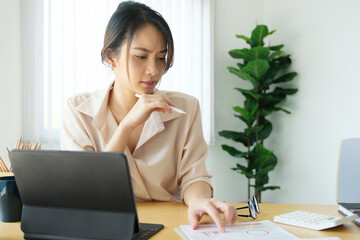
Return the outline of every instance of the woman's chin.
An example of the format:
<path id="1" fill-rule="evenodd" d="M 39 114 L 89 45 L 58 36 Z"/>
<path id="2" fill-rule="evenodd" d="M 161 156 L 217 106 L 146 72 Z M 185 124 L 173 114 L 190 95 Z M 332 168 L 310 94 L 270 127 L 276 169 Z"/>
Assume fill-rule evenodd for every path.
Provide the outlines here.
<path id="1" fill-rule="evenodd" d="M 155 90 L 155 88 L 153 87 L 151 88 L 143 88 L 140 93 L 143 94 L 153 94 Z"/>

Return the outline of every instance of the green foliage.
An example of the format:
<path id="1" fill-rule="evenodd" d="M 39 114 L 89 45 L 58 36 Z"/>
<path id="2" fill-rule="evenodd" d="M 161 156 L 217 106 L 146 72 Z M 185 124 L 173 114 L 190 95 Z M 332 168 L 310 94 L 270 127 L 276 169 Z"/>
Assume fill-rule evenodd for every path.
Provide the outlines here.
<path id="1" fill-rule="evenodd" d="M 274 33 L 275 31 L 269 32 L 266 25 L 257 25 L 253 31 L 250 38 L 243 35 L 236 35 L 236 37 L 245 40 L 250 46 L 250 48 L 236 49 L 229 51 L 230 57 L 241 60 L 237 63 L 237 67 L 228 67 L 229 72 L 251 83 L 253 89 L 234 88 L 245 97 L 244 104 L 232 107 L 235 112 L 234 116 L 244 123 L 246 127 L 240 131 L 230 131 L 226 130 L 219 132 L 220 136 L 242 144 L 247 151 L 241 151 L 229 145 L 222 145 L 222 149 L 232 156 L 240 159 L 244 159 L 246 164 L 237 163 L 233 170 L 248 177 L 248 188 L 253 187 L 257 196 L 259 201 L 261 201 L 261 192 L 268 190 L 272 190 L 279 189 L 279 186 L 266 186 L 269 182 L 269 172 L 273 170 L 277 164 L 278 160 L 273 152 L 265 148 L 264 141 L 270 136 L 272 129 L 272 124 L 267 118 L 272 112 L 281 111 L 290 114 L 288 110 L 277 106 L 284 101 L 288 95 L 292 95 L 296 93 L 298 89 L 294 88 L 285 88 L 276 85 L 292 81 L 297 76 L 296 72 L 283 73 L 291 64 L 291 60 L 290 55 L 286 55 L 283 50 L 284 44 L 264 47 L 264 38 Z M 254 184 L 250 184 L 250 179 L 253 179 Z M 250 191 L 247 196 L 250 198 Z"/>

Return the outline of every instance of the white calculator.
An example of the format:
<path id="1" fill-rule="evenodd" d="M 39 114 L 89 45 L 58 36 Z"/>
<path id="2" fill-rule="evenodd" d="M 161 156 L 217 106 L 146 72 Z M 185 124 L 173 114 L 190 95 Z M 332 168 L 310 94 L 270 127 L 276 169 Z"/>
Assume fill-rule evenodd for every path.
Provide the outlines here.
<path id="1" fill-rule="evenodd" d="M 334 227 L 351 221 L 357 219 L 358 217 L 356 214 L 344 217 L 336 217 L 330 216 L 314 213 L 302 211 L 296 211 L 277 216 L 274 217 L 274 222 L 286 224 L 315 230 L 321 230 Z"/>

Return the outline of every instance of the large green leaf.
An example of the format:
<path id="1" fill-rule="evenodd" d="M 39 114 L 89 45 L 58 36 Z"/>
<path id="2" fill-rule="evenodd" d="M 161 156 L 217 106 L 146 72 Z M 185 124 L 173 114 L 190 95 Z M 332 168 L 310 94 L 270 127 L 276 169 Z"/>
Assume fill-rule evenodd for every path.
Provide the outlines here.
<path id="1" fill-rule="evenodd" d="M 270 52 L 269 48 L 260 46 L 252 48 L 251 47 L 250 51 L 253 56 L 253 59 L 251 60 L 260 59 L 267 59 L 270 53 Z"/>
<path id="2" fill-rule="evenodd" d="M 247 98 L 251 97 L 252 99 L 257 100 L 262 96 L 259 94 L 254 93 L 252 90 L 243 89 L 239 88 L 236 88 L 234 89 L 240 92 Z"/>
<path id="3" fill-rule="evenodd" d="M 285 100 L 286 96 L 294 94 L 299 90 L 294 88 L 289 88 L 285 89 L 283 88 L 277 87 L 271 92 L 269 92 L 263 95 L 259 100 L 260 107 L 263 109 L 268 109 L 272 111 L 282 110 L 280 109 L 276 109 L 275 106 L 281 102 Z"/>
<path id="4" fill-rule="evenodd" d="M 278 186 L 265 186 L 267 187 L 263 187 L 263 191 L 268 190 L 273 190 L 280 189 L 280 187 Z"/>
<path id="5" fill-rule="evenodd" d="M 230 168 L 233 170 L 239 173 L 244 175 L 248 178 L 250 178 L 250 179 L 255 177 L 255 176 L 252 170 L 245 166 L 238 164 L 237 163 L 235 168 Z"/>
<path id="6" fill-rule="evenodd" d="M 231 169 L 241 174 L 245 175 L 245 177 L 250 179 L 255 177 L 254 173 L 252 171 L 246 170 L 242 170 L 235 168 L 233 168 Z"/>
<path id="7" fill-rule="evenodd" d="M 249 49 L 248 48 L 240 49 L 236 49 L 229 51 L 229 54 L 234 58 L 240 58 L 244 59 L 245 62 L 249 62 L 253 60 L 260 59 L 267 59 L 270 54 L 270 52 L 269 48 L 261 46 L 260 46 Z"/>
<path id="8" fill-rule="evenodd" d="M 258 102 L 252 98 L 246 98 L 245 102 L 244 100 L 244 105 L 246 109 L 250 112 L 254 111 L 253 110 L 253 109 L 258 108 Z"/>
<path id="9" fill-rule="evenodd" d="M 272 52 L 269 57 L 268 60 L 269 61 L 271 61 L 275 58 L 282 55 L 283 53 L 283 51 L 279 50 Z"/>
<path id="10" fill-rule="evenodd" d="M 263 176 L 267 176 L 270 171 L 274 170 L 274 169 L 277 164 L 277 160 L 274 154 L 272 154 L 268 156 L 267 157 L 265 161 L 264 158 L 262 159 L 261 160 L 263 164 L 266 160 L 267 162 L 267 165 L 260 167 L 257 170 L 257 176 L 258 174 L 261 179 Z"/>
<path id="11" fill-rule="evenodd" d="M 237 66 L 238 66 L 241 71 L 242 69 L 245 65 L 246 64 L 238 63 L 237 62 Z"/>
<path id="12" fill-rule="evenodd" d="M 262 141 L 269 137 L 272 131 L 272 123 L 265 119 L 262 124 L 257 125 L 252 127 L 249 127 L 245 129 L 245 134 L 248 135 L 248 136 L 251 141 L 251 142 L 255 142 L 256 140 L 261 141 Z"/>
<path id="13" fill-rule="evenodd" d="M 275 79 L 273 82 L 274 83 L 287 82 L 293 80 L 297 75 L 297 73 L 295 72 L 291 72 L 286 74 L 285 74 L 280 77 Z"/>
<path id="14" fill-rule="evenodd" d="M 269 115 L 273 112 L 277 111 L 281 111 L 287 114 L 291 114 L 291 112 L 283 108 L 277 107 L 269 107 L 265 109 L 262 109 L 263 116 L 265 116 L 265 117 Z"/>
<path id="15" fill-rule="evenodd" d="M 240 106 L 236 106 L 232 108 L 234 109 L 233 110 L 240 114 L 246 121 L 246 123 L 250 122 L 251 120 L 250 114 L 247 110 L 247 109 L 239 107 Z"/>
<path id="16" fill-rule="evenodd" d="M 263 127 L 260 131 L 258 136 L 260 141 L 264 140 L 269 137 L 272 131 L 272 126 L 271 122 L 265 119 L 263 123 L 262 122 Z"/>
<path id="17" fill-rule="evenodd" d="M 284 98 L 277 97 L 273 96 L 270 94 L 265 94 L 259 99 L 259 103 L 262 109 L 266 109 L 273 108 L 278 104 L 284 100 Z"/>
<path id="18" fill-rule="evenodd" d="M 270 67 L 269 69 L 265 75 L 263 79 L 265 79 L 264 80 L 260 86 L 260 91 L 267 90 L 271 84 L 272 84 L 275 77 L 279 72 L 281 69 L 281 68 L 275 65 L 272 66 L 270 62 Z"/>
<path id="19" fill-rule="evenodd" d="M 266 25 L 257 25 L 255 29 L 252 31 L 251 40 L 252 44 L 251 45 L 252 47 L 259 46 L 263 46 L 264 44 L 263 39 L 269 34 L 268 29 Z"/>
<path id="20" fill-rule="evenodd" d="M 252 169 L 243 165 L 237 163 L 236 166 L 237 167 L 231 168 L 231 169 L 241 174 L 246 175 L 244 176 L 250 179 L 255 177 L 254 173 L 256 172 Z"/>
<path id="21" fill-rule="evenodd" d="M 281 50 L 284 46 L 284 44 L 279 44 L 281 45 L 269 46 L 269 49 L 274 51 Z"/>
<path id="22" fill-rule="evenodd" d="M 249 74 L 241 70 L 237 69 L 233 67 L 228 67 L 228 70 L 232 73 L 245 80 L 249 80 L 255 88 L 257 85 L 258 87 L 258 83 L 256 79 L 254 78 Z M 248 66 L 243 67 L 245 68 Z"/>
<path id="23" fill-rule="evenodd" d="M 253 60 L 260 59 L 267 59 L 270 53 L 270 52 L 269 48 L 261 46 L 260 46 L 249 49 L 245 48 L 240 51 L 245 62 L 249 62 Z"/>
<path id="24" fill-rule="evenodd" d="M 281 111 L 288 114 L 291 114 L 291 112 L 283 108 L 277 107 L 273 109 L 275 110 L 273 111 Z"/>
<path id="25" fill-rule="evenodd" d="M 252 123 L 249 123 L 247 119 L 246 120 L 243 116 L 235 114 L 233 115 L 237 118 L 238 118 L 245 123 L 248 127 L 251 126 Z"/>
<path id="26" fill-rule="evenodd" d="M 255 138 L 256 134 L 260 131 L 261 131 L 264 126 L 260 125 L 256 125 L 256 126 L 248 128 L 245 129 L 245 134 L 246 134 L 252 138 L 256 139 Z"/>
<path id="27" fill-rule="evenodd" d="M 247 147 L 249 143 L 249 139 L 247 135 L 245 133 L 239 132 L 223 130 L 225 131 L 219 131 L 219 135 L 225 138 L 230 139 L 236 142 L 240 142 L 245 146 Z"/>
<path id="28" fill-rule="evenodd" d="M 274 31 L 269 32 L 267 36 L 271 35 L 276 32 L 276 30 L 272 30 Z"/>
<path id="29" fill-rule="evenodd" d="M 222 145 L 222 149 L 230 154 L 231 156 L 239 158 L 243 158 L 247 156 L 248 154 L 247 152 L 243 152 L 239 151 L 233 147 L 226 145 Z"/>
<path id="30" fill-rule="evenodd" d="M 243 57 L 243 53 L 241 49 L 235 49 L 230 51 L 229 50 L 229 55 L 234 58 L 237 59 L 242 59 Z"/>
<path id="31" fill-rule="evenodd" d="M 277 66 L 278 66 L 283 69 L 288 68 L 291 64 L 292 62 L 290 58 L 290 55 L 286 55 L 288 56 L 282 56 L 278 58 L 275 58 L 274 61 L 276 62 Z"/>
<path id="32" fill-rule="evenodd" d="M 247 170 L 249 169 L 247 167 L 237 163 L 236 166 L 236 168 L 231 168 L 234 170 L 248 171 Z"/>
<path id="33" fill-rule="evenodd" d="M 257 82 L 260 80 L 263 75 L 267 72 L 269 68 L 269 64 L 267 60 L 262 59 L 258 59 L 248 62 L 248 64 L 244 67 L 243 68 L 243 72 L 244 72 L 250 75 L 254 78 L 255 78 Z"/>
<path id="34" fill-rule="evenodd" d="M 261 174 L 265 172 L 265 173 L 271 170 L 275 167 L 277 163 L 277 159 L 273 152 L 267 149 L 261 144 L 257 144 L 252 151 L 251 154 L 255 156 L 254 161 L 254 167 L 260 175 Z"/>
<path id="35" fill-rule="evenodd" d="M 243 48 L 245 49 L 237 49 L 229 51 L 229 54 L 234 58 L 240 58 L 244 59 L 245 62 L 247 62 L 251 60 L 252 60 L 252 54 L 248 48 Z"/>
<path id="36" fill-rule="evenodd" d="M 290 95 L 295 94 L 298 90 L 299 89 L 291 88 L 286 88 L 276 87 L 273 91 L 269 93 L 269 95 L 280 98 L 284 98 L 283 99 L 287 96 L 285 95 Z"/>
<path id="37" fill-rule="evenodd" d="M 248 127 L 251 127 L 255 121 L 256 119 L 255 114 L 259 106 L 255 100 L 252 99 L 254 98 L 248 98 L 244 101 L 244 105 L 246 109 L 249 113 L 249 114 L 251 121 L 249 122 L 247 118 L 246 120 L 243 116 L 234 114 L 234 116 L 240 119 L 245 123 L 246 123 Z M 252 144 L 253 143 L 249 144 L 252 145 Z"/>
<path id="38" fill-rule="evenodd" d="M 255 115 L 257 110 L 258 110 L 259 106 L 259 104 L 254 104 L 256 105 L 252 105 L 251 108 L 249 108 L 251 111 L 249 114 L 252 120 L 255 120 L 256 119 Z"/>
<path id="39" fill-rule="evenodd" d="M 266 185 L 269 181 L 269 177 L 266 173 L 266 175 L 261 175 L 256 172 L 255 177 L 254 175 L 255 182 L 255 186 L 254 186 L 255 188 L 258 187 Z"/>
<path id="40" fill-rule="evenodd" d="M 244 40 L 249 44 L 251 45 L 252 44 L 252 40 L 249 38 L 243 35 L 236 35 L 237 38 L 240 38 Z"/>
<path id="41" fill-rule="evenodd" d="M 244 133 L 240 132 L 224 130 L 219 132 L 219 135 L 225 138 L 233 140 L 237 142 L 239 142 L 239 139 L 241 139 L 243 135 L 244 136 L 246 137 L 246 135 Z"/>

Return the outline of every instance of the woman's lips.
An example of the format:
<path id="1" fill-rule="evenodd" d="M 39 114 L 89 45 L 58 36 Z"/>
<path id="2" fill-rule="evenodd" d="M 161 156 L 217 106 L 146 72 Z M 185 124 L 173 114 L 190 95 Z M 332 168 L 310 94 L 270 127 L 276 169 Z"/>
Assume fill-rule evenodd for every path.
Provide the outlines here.
<path id="1" fill-rule="evenodd" d="M 147 87 L 155 87 L 157 83 L 156 81 L 151 81 L 147 82 L 145 81 L 141 81 L 141 84 Z"/>

